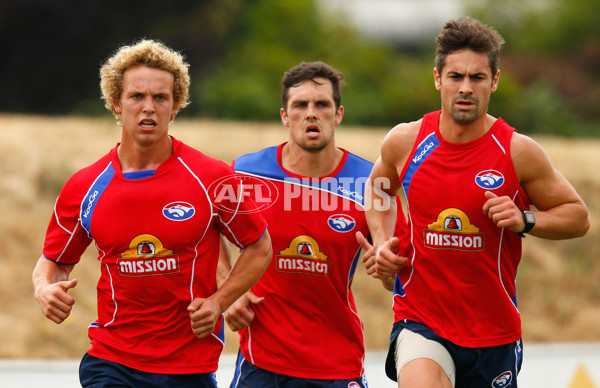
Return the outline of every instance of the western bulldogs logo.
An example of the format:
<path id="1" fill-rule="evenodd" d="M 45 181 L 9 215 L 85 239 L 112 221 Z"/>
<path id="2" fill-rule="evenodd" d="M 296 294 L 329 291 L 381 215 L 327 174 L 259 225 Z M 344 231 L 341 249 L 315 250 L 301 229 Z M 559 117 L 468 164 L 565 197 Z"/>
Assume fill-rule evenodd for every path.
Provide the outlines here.
<path id="1" fill-rule="evenodd" d="M 354 382 L 350 382 L 348 385 L 348 388 L 361 388 L 361 387 L 358 383 Z"/>
<path id="2" fill-rule="evenodd" d="M 494 388 L 503 388 L 508 386 L 511 385 L 512 381 L 512 372 L 508 371 L 506 371 L 498 376 L 494 379 L 491 385 Z"/>
<path id="3" fill-rule="evenodd" d="M 335 231 L 344 233 L 353 230 L 357 222 L 351 217 L 347 215 L 341 214 L 336 214 L 328 217 L 328 225 Z"/>
<path id="4" fill-rule="evenodd" d="M 504 176 L 499 172 L 495 170 L 485 170 L 478 173 L 475 178 L 475 181 L 478 186 L 484 189 L 496 189 L 502 186 L 505 180 Z"/>
<path id="5" fill-rule="evenodd" d="M 168 219 L 174 221 L 182 221 L 190 219 L 195 213 L 195 208 L 190 204 L 186 202 L 172 202 L 165 206 L 162 211 L 164 216 Z"/>

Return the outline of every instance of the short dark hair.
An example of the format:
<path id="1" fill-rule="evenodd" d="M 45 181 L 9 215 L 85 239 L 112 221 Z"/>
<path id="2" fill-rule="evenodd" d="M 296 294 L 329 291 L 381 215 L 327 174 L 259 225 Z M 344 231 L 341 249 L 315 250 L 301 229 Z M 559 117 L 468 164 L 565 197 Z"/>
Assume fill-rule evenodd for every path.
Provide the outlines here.
<path id="1" fill-rule="evenodd" d="M 503 45 L 505 42 L 501 35 L 494 29 L 475 19 L 468 17 L 463 17 L 448 21 L 443 28 L 442 32 L 435 38 L 437 42 L 435 64 L 437 71 L 441 74 L 442 70 L 446 63 L 447 55 L 463 49 L 469 49 L 476 52 L 487 53 L 490 67 L 493 77 L 499 68 L 499 55 Z"/>
<path id="2" fill-rule="evenodd" d="M 299 84 L 304 81 L 309 80 L 314 81 L 315 78 L 323 78 L 328 79 L 331 81 L 333 88 L 333 97 L 337 110 L 341 105 L 340 81 L 344 78 L 343 73 L 324 62 L 318 61 L 313 62 L 303 62 L 293 67 L 286 72 L 281 80 L 282 86 L 281 96 L 283 109 L 287 111 L 287 106 L 289 94 L 289 89 Z"/>

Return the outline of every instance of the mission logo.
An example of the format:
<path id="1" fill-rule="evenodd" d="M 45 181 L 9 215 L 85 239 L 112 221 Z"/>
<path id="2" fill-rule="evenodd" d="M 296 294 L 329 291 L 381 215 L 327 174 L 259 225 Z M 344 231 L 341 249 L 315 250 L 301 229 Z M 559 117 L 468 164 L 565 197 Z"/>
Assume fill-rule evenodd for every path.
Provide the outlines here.
<path id="1" fill-rule="evenodd" d="M 461 210 L 455 208 L 451 208 L 443 211 L 439 214 L 437 220 L 429 225 L 424 231 L 424 243 L 425 247 L 435 249 L 447 249 L 465 251 L 484 251 L 484 234 L 479 232 L 479 228 L 471 224 L 467 215 Z"/>
<path id="2" fill-rule="evenodd" d="M 288 248 L 284 249 L 276 257 L 276 269 L 278 272 L 291 273 L 300 273 L 319 276 L 328 276 L 331 266 L 331 262 L 327 260 L 327 256 L 319 250 L 319 245 L 311 236 L 302 235 L 294 238 L 291 242 Z"/>
<path id="3" fill-rule="evenodd" d="M 158 238 L 152 235 L 144 234 L 136 237 L 130 242 L 129 249 L 121 254 L 121 258 L 117 259 L 118 270 L 120 275 L 136 277 L 156 275 L 162 275 L 176 273 L 180 272 L 179 257 L 172 250 L 166 249 Z"/>

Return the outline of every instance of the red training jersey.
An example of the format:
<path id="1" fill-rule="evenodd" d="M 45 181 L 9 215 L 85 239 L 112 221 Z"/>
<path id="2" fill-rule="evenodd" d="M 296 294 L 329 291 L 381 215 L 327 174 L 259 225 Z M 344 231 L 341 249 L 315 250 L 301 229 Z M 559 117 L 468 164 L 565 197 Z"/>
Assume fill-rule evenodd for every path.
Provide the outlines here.
<path id="1" fill-rule="evenodd" d="M 252 307 L 256 315 L 251 325 L 240 332 L 241 352 L 248 361 L 261 368 L 284 375 L 310 379 L 351 379 L 362 376 L 365 347 L 362 323 L 357 313 L 351 286 L 360 251 L 355 235 L 357 231 L 368 234 L 363 206 L 364 186 L 373 164 L 344 150 L 344 156 L 337 169 L 328 176 L 317 178 L 302 177 L 284 169 L 281 163 L 282 144 L 240 157 L 233 162 L 236 172 L 246 175 L 245 180 L 255 201 L 268 223 L 273 249 L 273 256 L 269 267 L 252 290 L 257 295 L 265 298 L 263 303 Z"/>
<path id="2" fill-rule="evenodd" d="M 520 315 L 516 305 L 515 276 L 521 257 L 521 237 L 508 229 L 500 229 L 482 212 L 485 201 L 484 191 L 490 191 L 499 196 L 509 196 L 520 209 L 529 209 L 529 199 L 518 181 L 510 154 L 510 142 L 514 129 L 499 118 L 485 135 L 468 143 L 456 144 L 445 141 L 439 131 L 440 110 L 424 116 L 416 142 L 400 176 L 408 206 L 408 227 L 407 231 L 409 264 L 398 273 L 394 293 L 394 306 L 395 322 L 405 319 L 421 322 L 439 335 L 460 346 L 471 347 L 495 346 L 516 341 L 521 337 Z"/>
<path id="3" fill-rule="evenodd" d="M 221 232 L 241 248 L 257 241 L 266 230 L 266 223 L 260 213 L 252 212 L 253 201 L 236 202 L 235 197 L 216 198 L 213 194 L 222 177 L 233 175 L 233 170 L 224 163 L 208 157 L 173 138 L 173 154 L 149 177 L 134 180 L 126 178 L 121 171 L 116 147 L 94 164 L 75 173 L 64 186 L 57 200 L 47 233 L 43 253 L 46 258 L 60 264 L 76 264 L 87 247 L 93 240 L 98 248 L 101 273 L 97 286 L 98 320 L 89 326 L 89 335 L 91 342 L 90 355 L 122 364 L 145 372 L 175 374 L 215 372 L 223 345 L 223 320 L 219 321 L 212 335 L 200 340 L 193 334 L 187 307 L 193 299 L 208 297 L 217 290 L 216 277 Z M 240 181 L 227 180 L 233 191 L 241 190 Z"/>

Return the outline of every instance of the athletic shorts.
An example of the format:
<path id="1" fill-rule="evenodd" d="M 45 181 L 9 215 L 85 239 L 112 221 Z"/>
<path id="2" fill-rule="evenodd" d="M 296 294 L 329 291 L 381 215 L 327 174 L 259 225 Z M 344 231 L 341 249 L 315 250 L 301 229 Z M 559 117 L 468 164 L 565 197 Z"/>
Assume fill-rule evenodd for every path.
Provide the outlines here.
<path id="1" fill-rule="evenodd" d="M 238 355 L 235 372 L 230 388 L 368 388 L 368 384 L 364 375 L 355 379 L 346 380 L 344 379 L 324 380 L 299 378 L 280 374 L 265 370 L 254 365 L 247 361 L 240 352 Z"/>
<path id="2" fill-rule="evenodd" d="M 387 377 L 397 382 L 398 368 L 402 366 L 412 359 L 420 357 L 430 358 L 437 362 L 451 379 L 452 363 L 455 369 L 455 381 L 453 385 L 456 388 L 483 387 L 500 388 L 509 386 L 513 388 L 517 388 L 517 376 L 522 366 L 522 341 L 518 340 L 512 343 L 491 347 L 471 348 L 459 346 L 445 339 L 440 337 L 426 326 L 420 323 L 408 320 L 404 320 L 396 323 L 393 328 L 390 340 L 390 345 L 385 366 Z M 432 349 L 429 354 L 423 354 L 422 349 L 402 349 L 402 342 L 398 345 L 398 367 L 396 363 L 396 342 L 404 328 L 422 336 L 427 340 L 436 342 L 444 347 L 451 358 L 451 363 L 440 349 L 430 343 L 426 344 L 426 348 Z M 407 344 L 414 343 L 413 340 L 408 340 Z"/>
<path id="3" fill-rule="evenodd" d="M 217 385 L 215 373 L 183 374 L 161 374 L 145 372 L 130 368 L 118 363 L 106 360 L 92 356 L 86 353 L 82 359 L 79 369 L 80 382 L 83 388 L 128 387 L 161 388 L 165 387 L 192 388 L 217 388 Z"/>

